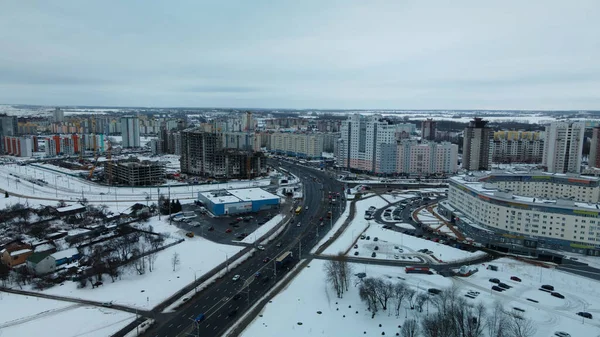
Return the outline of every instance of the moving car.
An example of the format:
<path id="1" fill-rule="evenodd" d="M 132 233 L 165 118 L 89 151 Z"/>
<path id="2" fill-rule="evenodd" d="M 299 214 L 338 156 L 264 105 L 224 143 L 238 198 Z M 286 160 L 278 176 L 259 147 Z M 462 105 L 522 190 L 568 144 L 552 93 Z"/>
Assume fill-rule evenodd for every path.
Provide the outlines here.
<path id="1" fill-rule="evenodd" d="M 259 250 L 265 250 L 264 246 L 260 245 L 257 247 Z"/>
<path id="2" fill-rule="evenodd" d="M 233 230 L 229 228 L 227 229 L 226 229 L 225 233 L 231 233 L 232 231 Z"/>
<path id="3" fill-rule="evenodd" d="M 271 260 L 269 259 L 271 258 L 267 257 L 263 259 L 263 263 L 267 263 Z"/>
<path id="4" fill-rule="evenodd" d="M 238 281 L 240 279 L 240 275 L 237 275 L 236 273 L 232 279 L 232 281 Z"/>

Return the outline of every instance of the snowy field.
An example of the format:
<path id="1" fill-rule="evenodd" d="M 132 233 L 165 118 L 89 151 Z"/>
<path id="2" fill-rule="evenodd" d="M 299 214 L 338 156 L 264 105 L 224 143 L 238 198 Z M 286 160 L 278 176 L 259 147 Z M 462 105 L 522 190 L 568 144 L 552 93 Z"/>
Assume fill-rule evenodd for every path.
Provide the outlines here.
<path id="1" fill-rule="evenodd" d="M 285 217 L 279 213 L 271 219 L 266 223 L 260 226 L 254 231 L 244 238 L 241 242 L 252 244 L 258 240 L 272 229 L 278 225 L 280 221 Z"/>
<path id="2" fill-rule="evenodd" d="M 353 243 L 369 225 L 374 226 L 380 226 L 374 221 L 364 219 L 365 212 L 372 206 L 376 207 L 377 209 L 385 207 L 389 204 L 385 199 L 375 195 L 375 196 L 368 198 L 364 198 L 356 202 L 356 213 L 353 220 L 343 233 L 339 236 L 337 240 L 330 245 L 323 253 L 325 255 L 336 255 L 340 252 L 344 252 L 352 247 Z M 347 211 L 350 207 L 346 207 Z"/>
<path id="3" fill-rule="evenodd" d="M 508 259 L 501 259 L 492 263 L 500 267 L 500 271 L 496 272 L 485 269 L 485 265 L 479 266 L 479 272 L 467 278 L 446 278 L 436 275 L 405 274 L 403 268 L 353 264 L 353 273 L 365 272 L 368 277 L 378 277 L 388 281 L 397 282 L 402 281 L 418 292 L 423 292 L 430 288 L 446 289 L 455 285 L 461 297 L 469 291 L 479 292 L 475 299 L 465 298 L 471 303 L 476 304 L 482 302 L 490 312 L 495 303 L 500 303 L 508 313 L 515 307 L 525 310 L 522 314 L 526 319 L 531 319 L 537 330 L 532 337 L 551 337 L 555 331 L 566 331 L 574 337 L 597 337 L 600 333 L 600 324 L 598 318 L 583 321 L 576 313 L 583 310 L 597 314 L 600 304 L 600 283 L 558 271 L 544 269 L 542 273 L 543 283 L 539 282 L 540 268 Z M 358 293 L 358 278 L 352 277 L 350 290 L 341 299 L 337 298 L 332 288 L 327 285 L 323 268 L 325 261 L 313 260 L 291 283 L 287 288 L 269 303 L 241 335 L 245 337 L 279 337 L 284 330 L 286 337 L 323 336 L 382 336 L 395 336 L 406 319 L 427 317 L 427 310 L 434 310 L 433 304 L 421 312 L 411 310 L 405 300 L 398 317 L 392 311 L 379 311 L 373 320 L 365 303 L 360 300 Z M 491 283 L 487 280 L 493 276 L 514 287 L 504 292 L 491 292 Z M 552 284 L 567 298 L 563 300 L 552 297 L 548 293 L 537 290 L 541 284 Z M 508 280 L 511 275 L 517 275 L 524 281 L 520 283 Z M 586 288 L 585 299 L 578 291 Z M 535 299 L 539 303 L 529 302 L 527 298 Z"/>
<path id="4" fill-rule="evenodd" d="M 372 225 L 365 231 L 364 235 L 371 238 L 368 240 L 359 239 L 357 242 L 358 248 L 350 250 L 348 256 L 355 256 L 355 251 L 359 252 L 359 257 L 365 257 L 372 258 L 371 255 L 374 251 L 376 255 L 375 259 L 386 259 L 404 260 L 403 257 L 412 256 L 421 256 L 426 258 L 429 256 L 435 257 L 438 261 L 448 262 L 459 261 L 477 257 L 486 254 L 478 251 L 473 253 L 424 239 L 386 229 L 378 225 Z M 432 254 L 416 253 L 421 249 L 426 249 L 433 252 Z M 400 247 L 403 251 L 401 254 L 395 247 Z M 378 242 L 373 240 L 378 237 Z M 394 257 L 398 254 L 398 259 Z M 377 246 L 378 250 L 373 249 Z"/>
<path id="5" fill-rule="evenodd" d="M 135 319 L 135 314 L 104 308 L 92 307 L 84 305 L 6 293 L 0 293 L 0 336 L 46 336 L 50 337 L 75 336 L 96 337 L 109 336 L 124 327 Z"/>
<path id="6" fill-rule="evenodd" d="M 94 289 L 88 287 L 78 290 L 76 282 L 66 281 L 63 286 L 55 286 L 42 292 L 50 294 L 84 299 L 102 302 L 111 301 L 119 304 L 148 310 L 165 300 L 182 288 L 193 282 L 195 278 L 199 278 L 206 273 L 236 253 L 243 249 L 243 247 L 217 244 L 198 236 L 191 238 L 185 237 L 185 231 L 169 225 L 164 218 L 160 221 L 155 217 L 143 226 L 152 225 L 156 233 L 168 233 L 173 239 L 186 238 L 183 242 L 174 246 L 158 252 L 154 271 L 139 275 L 135 270 L 126 268 L 123 275 L 112 284 L 108 276 L 105 276 L 104 285 Z M 180 263 L 173 272 L 172 258 L 175 252 L 179 254 Z"/>
<path id="7" fill-rule="evenodd" d="M 65 173 L 60 173 L 32 166 L 2 165 L 0 169 L 0 189 L 23 196 L 21 197 L 0 198 L 0 208 L 17 203 L 27 203 L 31 206 L 40 205 L 56 205 L 59 200 L 75 202 L 83 197 L 93 204 L 106 204 L 114 213 L 123 212 L 136 203 L 157 202 L 159 194 L 168 195 L 170 190 L 171 199 L 187 200 L 196 199 L 199 192 L 222 189 L 233 189 L 260 186 L 267 186 L 271 183 L 269 179 L 262 179 L 250 181 L 231 182 L 220 184 L 173 186 L 169 189 L 166 185 L 159 188 L 123 187 L 118 188 L 99 185 L 89 181 L 71 176 Z M 31 183 L 28 179 L 42 179 L 48 183 L 44 186 Z"/>

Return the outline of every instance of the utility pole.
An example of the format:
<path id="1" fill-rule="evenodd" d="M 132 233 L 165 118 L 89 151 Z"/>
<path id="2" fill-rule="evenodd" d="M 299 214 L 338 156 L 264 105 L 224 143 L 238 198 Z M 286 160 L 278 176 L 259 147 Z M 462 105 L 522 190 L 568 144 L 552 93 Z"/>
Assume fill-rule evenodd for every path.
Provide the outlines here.
<path id="1" fill-rule="evenodd" d="M 171 214 L 172 206 L 171 199 L 170 182 L 168 185 L 168 198 L 169 216 L 169 225 L 172 225 L 172 218 Z"/>

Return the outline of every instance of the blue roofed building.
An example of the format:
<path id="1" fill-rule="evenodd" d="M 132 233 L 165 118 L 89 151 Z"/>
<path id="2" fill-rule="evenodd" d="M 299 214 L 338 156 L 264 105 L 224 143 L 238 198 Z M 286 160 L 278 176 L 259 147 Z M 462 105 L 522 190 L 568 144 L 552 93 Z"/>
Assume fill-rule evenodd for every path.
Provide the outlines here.
<path id="1" fill-rule="evenodd" d="M 248 188 L 246 189 L 223 190 L 204 192 L 199 192 L 198 196 L 198 200 L 203 203 L 210 212 L 217 216 L 223 215 L 244 213 L 257 212 L 261 210 L 279 207 L 280 199 L 279 197 L 260 188 Z"/>

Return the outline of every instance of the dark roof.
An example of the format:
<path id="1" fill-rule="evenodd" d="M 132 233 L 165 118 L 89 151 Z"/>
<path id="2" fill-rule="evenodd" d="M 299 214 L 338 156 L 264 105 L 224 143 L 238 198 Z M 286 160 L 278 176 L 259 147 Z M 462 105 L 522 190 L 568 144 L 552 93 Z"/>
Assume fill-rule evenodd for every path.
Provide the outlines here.
<path id="1" fill-rule="evenodd" d="M 50 251 L 45 251 L 47 252 L 36 252 L 30 255 L 26 260 L 30 262 L 36 264 L 43 260 L 44 259 L 48 256 L 52 254 Z"/>

